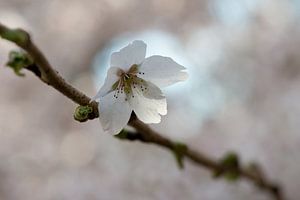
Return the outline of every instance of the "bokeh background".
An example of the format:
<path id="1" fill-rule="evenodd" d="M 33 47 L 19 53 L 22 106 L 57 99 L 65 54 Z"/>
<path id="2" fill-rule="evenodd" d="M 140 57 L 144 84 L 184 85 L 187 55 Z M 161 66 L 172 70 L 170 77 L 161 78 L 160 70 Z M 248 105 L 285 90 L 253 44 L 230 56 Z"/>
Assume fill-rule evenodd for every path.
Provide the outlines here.
<path id="1" fill-rule="evenodd" d="M 260 163 L 267 176 L 283 185 L 287 197 L 291 200 L 297 200 L 300 195 L 300 131 L 300 25 L 300 0 L 294 0 L 137 0 L 0 0 L 0 21 L 11 27 L 21 27 L 31 32 L 35 41 L 59 72 L 70 82 L 90 96 L 94 95 L 101 86 L 107 68 L 110 53 L 135 39 L 144 39 L 148 45 L 147 55 L 159 54 L 172 57 L 178 62 L 186 66 L 190 75 L 189 80 L 163 90 L 168 98 L 168 115 L 164 117 L 161 124 L 151 126 L 164 135 L 187 143 L 194 148 L 217 159 L 229 151 L 237 151 L 245 165 L 255 160 Z M 76 105 L 53 89 L 42 83 L 33 75 L 26 71 L 26 78 L 17 77 L 6 65 L 8 52 L 17 47 L 1 39 L 0 47 L 0 200 L 59 200 L 63 199 L 82 200 L 107 200 L 126 199 L 150 200 L 154 199 L 167 200 L 218 200 L 268 200 L 272 198 L 244 180 L 229 184 L 226 180 L 213 180 L 210 172 L 187 161 L 184 171 L 178 170 L 172 154 L 156 146 L 122 141 L 104 133 L 98 120 L 80 124 L 73 120 L 73 112 Z"/>

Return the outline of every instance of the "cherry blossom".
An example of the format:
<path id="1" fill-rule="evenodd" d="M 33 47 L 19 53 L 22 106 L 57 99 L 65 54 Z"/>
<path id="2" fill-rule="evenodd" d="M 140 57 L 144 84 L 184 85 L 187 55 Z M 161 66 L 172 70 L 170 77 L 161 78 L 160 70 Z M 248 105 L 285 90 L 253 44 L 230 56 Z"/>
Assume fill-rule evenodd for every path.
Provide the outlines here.
<path id="1" fill-rule="evenodd" d="M 137 118 L 145 123 L 159 123 L 161 120 L 161 115 L 167 115 L 167 105 L 166 98 L 160 88 L 168 86 L 180 81 L 186 80 L 188 76 L 184 67 L 180 65 L 170 58 L 156 55 L 145 58 L 147 45 L 142 41 L 136 40 L 131 43 L 127 46 L 123 48 L 118 52 L 114 52 L 111 56 L 110 68 L 109 69 L 104 84 L 93 99 L 99 102 L 99 116 L 101 124 L 105 132 L 115 135 L 119 133 L 127 124 L 130 118 L 132 111 L 136 114 Z"/>

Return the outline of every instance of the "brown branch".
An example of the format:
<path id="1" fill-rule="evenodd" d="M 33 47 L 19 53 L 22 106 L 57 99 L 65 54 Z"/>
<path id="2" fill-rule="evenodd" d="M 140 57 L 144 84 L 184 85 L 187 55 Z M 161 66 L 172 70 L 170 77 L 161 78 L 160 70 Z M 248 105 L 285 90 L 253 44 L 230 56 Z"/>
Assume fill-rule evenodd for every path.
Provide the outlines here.
<path id="1" fill-rule="evenodd" d="M 4 38 L 13 42 L 20 47 L 26 51 L 32 58 L 37 66 L 38 66 L 41 73 L 40 79 L 44 82 L 53 87 L 64 95 L 80 105 L 86 105 L 90 104 L 91 99 L 87 96 L 66 82 L 51 66 L 48 61 L 43 54 L 35 45 L 32 41 L 29 34 L 23 30 L 19 29 L 10 29 L 0 23 L 0 35 Z M 97 106 L 97 102 L 92 102 L 91 105 L 94 111 L 94 118 L 98 117 Z"/>
<path id="2" fill-rule="evenodd" d="M 90 98 L 66 82 L 49 63 L 43 54 L 32 41 L 28 33 L 20 29 L 10 29 L 0 23 L 0 36 L 7 40 L 11 41 L 26 51 L 32 58 L 36 66 L 27 69 L 32 71 L 44 82 L 51 86 L 76 103 L 83 105 L 90 105 L 93 109 L 93 114 L 89 119 L 98 118 L 98 108 L 96 102 L 91 102 Z M 137 132 L 129 135 L 126 139 L 131 140 L 137 140 L 148 143 L 152 143 L 170 150 L 174 152 L 177 143 L 169 139 L 162 136 L 158 133 L 154 131 L 148 126 L 134 117 L 132 117 L 129 123 L 129 125 L 135 128 Z M 266 179 L 262 173 L 254 173 L 248 170 L 239 167 L 235 169 L 238 175 L 251 181 L 260 188 L 268 192 L 277 200 L 284 200 L 280 188 L 274 183 Z M 214 172 L 218 171 L 225 172 L 227 169 L 219 162 L 189 147 L 187 147 L 185 151 L 182 152 L 183 156 L 188 158 L 200 167 L 204 167 Z M 37 71 L 37 67 L 40 72 Z"/>
<path id="3" fill-rule="evenodd" d="M 138 120 L 133 120 L 128 124 L 135 128 L 138 132 L 134 134 L 131 134 L 130 140 L 137 140 L 148 143 L 152 143 L 166 148 L 173 151 L 177 143 L 167 138 L 162 136 L 158 133 L 154 131 L 148 126 L 142 122 Z M 267 191 L 277 200 L 284 200 L 280 187 L 277 184 L 273 183 L 266 179 L 262 173 L 257 174 L 245 169 L 241 168 L 236 168 L 237 172 L 239 176 L 243 177 L 253 182 L 257 187 Z M 195 163 L 203 167 L 205 167 L 209 170 L 213 171 L 213 172 L 226 170 L 220 162 L 216 161 L 202 153 L 191 148 L 187 148 L 187 149 L 183 154 Z"/>

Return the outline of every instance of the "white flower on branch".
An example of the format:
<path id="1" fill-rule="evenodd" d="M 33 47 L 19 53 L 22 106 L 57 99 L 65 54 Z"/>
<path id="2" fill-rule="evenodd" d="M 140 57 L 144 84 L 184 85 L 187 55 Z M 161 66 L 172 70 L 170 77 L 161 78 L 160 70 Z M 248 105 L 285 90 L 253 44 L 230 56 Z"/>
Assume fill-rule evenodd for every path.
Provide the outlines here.
<path id="1" fill-rule="evenodd" d="M 160 88 L 171 85 L 177 82 L 186 80 L 188 76 L 184 70 L 186 69 L 174 61 L 170 58 L 156 55 L 146 58 L 146 44 L 142 41 L 136 41 L 123 48 L 118 52 L 114 52 L 111 56 L 111 66 L 107 73 L 107 75 L 104 84 L 97 94 L 93 99 L 99 102 L 99 111 L 100 121 L 105 132 L 112 134 L 118 134 L 127 124 L 133 110 L 139 120 L 145 123 L 158 123 L 162 120 L 160 115 L 167 115 L 167 106 L 166 99 Z"/>

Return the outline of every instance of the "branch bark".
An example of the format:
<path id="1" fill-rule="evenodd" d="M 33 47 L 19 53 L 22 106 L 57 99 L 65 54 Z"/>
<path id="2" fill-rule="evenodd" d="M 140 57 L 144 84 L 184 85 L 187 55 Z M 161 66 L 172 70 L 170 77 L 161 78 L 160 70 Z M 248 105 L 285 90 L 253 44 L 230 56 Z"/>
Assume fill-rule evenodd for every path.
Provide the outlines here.
<path id="1" fill-rule="evenodd" d="M 90 119 L 99 118 L 97 102 L 91 102 L 90 98 L 65 81 L 51 65 L 43 54 L 32 41 L 30 36 L 26 31 L 19 29 L 11 29 L 0 23 L 0 36 L 5 39 L 13 42 L 27 52 L 31 56 L 34 61 L 34 63 L 37 67 L 34 67 L 34 73 L 44 82 L 51 86 L 76 103 L 80 105 L 90 105 L 93 109 L 93 113 L 90 117 Z M 170 150 L 174 151 L 178 143 L 160 135 L 160 134 L 154 131 L 148 126 L 134 117 L 132 117 L 129 123 L 129 125 L 135 128 L 137 132 L 136 133 L 132 133 L 125 139 L 132 140 L 136 140 L 147 143 L 152 143 Z M 277 184 L 270 181 L 261 173 L 255 173 L 243 168 L 239 167 L 235 169 L 238 175 L 253 182 L 256 186 L 269 193 L 277 200 L 284 200 L 281 189 Z M 202 153 L 194 149 L 188 147 L 181 153 L 184 157 L 188 158 L 200 167 L 204 167 L 213 172 L 219 171 L 224 172 L 227 170 L 222 163 L 209 157 Z M 37 68 L 41 73 L 37 73 Z M 31 71 L 31 68 L 27 69 Z"/>
<path id="2" fill-rule="evenodd" d="M 17 45 L 27 52 L 31 56 L 35 63 L 38 67 L 41 73 L 39 78 L 44 82 L 51 86 L 60 92 L 67 97 L 80 105 L 86 105 L 90 104 L 93 108 L 94 114 L 94 118 L 98 117 L 97 103 L 95 102 L 90 103 L 91 99 L 68 83 L 59 75 L 57 71 L 54 70 L 46 58 L 40 50 L 36 46 L 31 40 L 30 34 L 21 29 L 10 29 L 0 23 L 0 35 L 5 39 L 9 40 Z"/>

